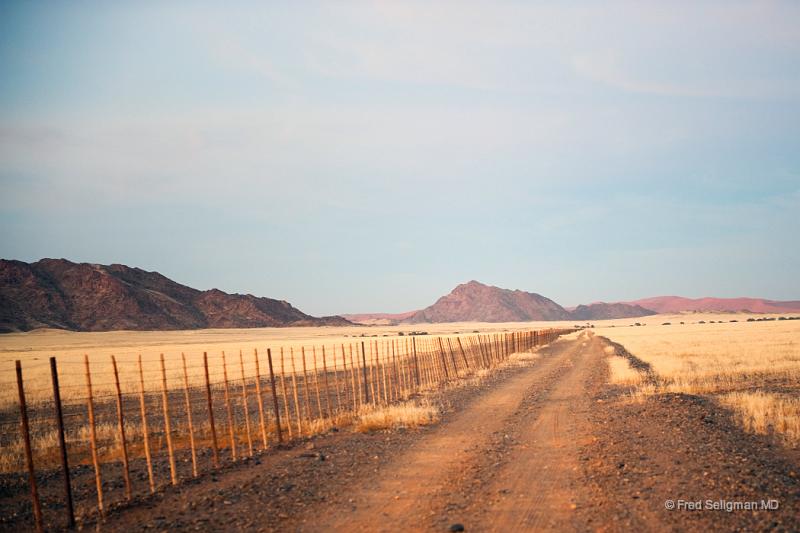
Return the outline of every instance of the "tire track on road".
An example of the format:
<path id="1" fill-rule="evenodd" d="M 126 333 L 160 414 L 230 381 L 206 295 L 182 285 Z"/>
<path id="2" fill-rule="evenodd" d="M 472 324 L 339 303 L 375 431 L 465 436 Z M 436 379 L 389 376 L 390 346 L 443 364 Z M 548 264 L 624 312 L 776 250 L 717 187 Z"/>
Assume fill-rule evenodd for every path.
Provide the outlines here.
<path id="1" fill-rule="evenodd" d="M 591 438 L 588 417 L 591 405 L 587 392 L 587 382 L 596 375 L 602 363 L 602 351 L 596 339 L 584 337 L 565 363 L 570 367 L 550 390 L 538 398 L 539 409 L 523 420 L 513 429 L 516 444 L 513 448 L 508 462 L 493 476 L 493 480 L 475 500 L 485 504 L 473 506 L 474 513 L 464 518 L 470 530 L 489 531 L 563 531 L 577 528 L 573 518 L 574 512 L 583 497 L 579 476 L 579 447 L 581 442 Z"/>
<path id="2" fill-rule="evenodd" d="M 508 426 L 509 419 L 518 412 L 521 403 L 531 390 L 544 388 L 562 373 L 564 363 L 575 352 L 576 340 L 561 340 L 541 350 L 542 357 L 532 366 L 480 397 L 452 419 L 421 439 L 413 448 L 393 459 L 391 463 L 381 470 L 379 479 L 369 480 L 357 488 L 349 497 L 350 505 L 332 504 L 326 509 L 317 509 L 319 515 L 307 523 L 307 530 L 389 531 L 429 529 L 431 516 L 441 516 L 442 505 L 453 493 L 457 493 L 451 481 L 460 472 L 479 462 L 491 444 L 491 437 Z"/>

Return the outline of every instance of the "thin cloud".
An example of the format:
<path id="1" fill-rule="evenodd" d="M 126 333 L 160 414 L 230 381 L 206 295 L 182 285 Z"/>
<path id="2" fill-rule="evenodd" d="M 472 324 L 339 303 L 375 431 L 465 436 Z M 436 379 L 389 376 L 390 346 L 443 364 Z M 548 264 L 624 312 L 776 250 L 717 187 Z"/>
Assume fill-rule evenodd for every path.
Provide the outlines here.
<path id="1" fill-rule="evenodd" d="M 607 52 L 591 52 L 573 56 L 572 65 L 577 74 L 589 80 L 627 92 L 673 97 L 708 98 L 758 98 L 763 99 L 779 97 L 800 97 L 800 81 L 794 80 L 771 81 L 755 79 L 733 81 L 721 80 L 703 83 L 688 81 L 681 83 L 671 83 L 648 80 L 625 68 L 620 54 L 608 51 Z"/>

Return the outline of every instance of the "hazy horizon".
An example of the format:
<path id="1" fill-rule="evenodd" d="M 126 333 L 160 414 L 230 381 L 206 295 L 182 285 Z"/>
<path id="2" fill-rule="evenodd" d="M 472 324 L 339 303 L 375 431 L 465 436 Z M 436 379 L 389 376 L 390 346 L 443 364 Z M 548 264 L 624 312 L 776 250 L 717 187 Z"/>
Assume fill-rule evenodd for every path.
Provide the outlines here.
<path id="1" fill-rule="evenodd" d="M 602 300 L 582 301 L 577 303 L 567 304 L 554 300 L 558 304 L 567 309 L 572 309 L 582 304 L 587 305 L 599 303 L 627 303 L 652 298 L 687 298 L 693 300 L 707 298 L 736 299 L 764 299 L 770 301 L 796 301 L 791 298 L 773 299 L 750 295 L 743 295 L 728 297 L 721 297 L 713 295 L 691 296 L 672 294 L 651 294 L 625 300 Z M 460 285 L 476 282 L 485 285 L 507 290 L 519 290 L 534 293 L 538 291 L 516 287 L 506 287 L 491 283 L 485 283 L 480 280 L 471 279 L 459 282 L 448 289 L 443 289 L 442 293 L 434 297 L 430 302 L 408 309 L 397 311 L 369 310 L 340 312 L 329 313 L 332 315 L 393 314 L 402 314 L 421 310 L 431 305 L 441 297 L 447 295 Z M 264 296 L 271 297 L 270 295 L 255 294 L 243 290 L 242 293 L 260 297 Z M 199 290 L 219 289 L 219 287 L 206 287 Z M 45 259 L 67 259 L 65 258 L 41 258 Z M 171 279 L 180 284 L 181 280 Z M 546 294 L 537 293 L 547 298 Z M 130 267 L 135 267 L 135 265 L 126 265 Z M 288 300 L 291 305 L 292 300 Z M 199 287 L 191 287 L 196 289 Z"/>
<path id="2" fill-rule="evenodd" d="M 467 280 L 539 293 L 565 306 L 666 295 L 800 299 L 800 68 L 800 4 L 789 2 L 705 2 L 682 4 L 351 3 L 260 4 L 107 3 L 93 2 L 30 4 L 7 2 L 0 5 L 0 257 L 32 262 L 47 256 L 100 264 L 120 263 L 158 272 L 184 285 L 283 299 L 310 315 L 406 311 L 423 308 Z"/>

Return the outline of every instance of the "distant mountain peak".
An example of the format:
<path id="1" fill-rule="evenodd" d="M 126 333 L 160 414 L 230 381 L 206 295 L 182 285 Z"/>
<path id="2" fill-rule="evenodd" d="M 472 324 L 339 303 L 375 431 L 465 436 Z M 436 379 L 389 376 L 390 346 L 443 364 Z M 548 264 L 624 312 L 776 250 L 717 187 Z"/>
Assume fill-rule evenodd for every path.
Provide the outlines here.
<path id="1" fill-rule="evenodd" d="M 485 322 L 507 322 L 570 319 L 569 313 L 553 301 L 538 294 L 489 286 L 475 280 L 459 285 L 448 294 L 438 299 L 436 303 L 414 314 L 404 321 L 409 323 L 478 321 Z"/>
<path id="2" fill-rule="evenodd" d="M 566 320 L 585 321 L 641 317 L 662 313 L 683 312 L 692 310 L 770 312 L 800 312 L 800 302 L 786 302 L 749 298 L 730 299 L 712 298 L 691 299 L 675 296 L 663 296 L 628 302 L 609 303 L 600 301 L 567 309 L 542 295 L 521 290 L 504 289 L 485 284 L 474 279 L 458 285 L 449 293 L 437 299 L 433 305 L 419 311 L 392 314 L 376 313 L 345 315 L 354 322 L 368 324 L 383 324 L 474 321 L 479 322 L 528 321 L 537 320 Z"/>
<path id="3" fill-rule="evenodd" d="M 570 311 L 562 307 L 552 300 L 540 294 L 517 289 L 512 290 L 484 284 L 475 279 L 459 285 L 448 294 L 439 298 L 434 304 L 402 320 L 409 323 L 474 321 L 479 322 L 514 322 L 560 320 L 593 320 L 619 318 L 629 318 L 656 314 L 649 309 L 634 304 L 597 302 L 589 305 L 581 305 Z"/>
<path id="4" fill-rule="evenodd" d="M 469 280 L 471 281 L 457 285 L 451 292 L 462 290 L 487 289 L 492 287 L 482 283 L 476 280 Z"/>

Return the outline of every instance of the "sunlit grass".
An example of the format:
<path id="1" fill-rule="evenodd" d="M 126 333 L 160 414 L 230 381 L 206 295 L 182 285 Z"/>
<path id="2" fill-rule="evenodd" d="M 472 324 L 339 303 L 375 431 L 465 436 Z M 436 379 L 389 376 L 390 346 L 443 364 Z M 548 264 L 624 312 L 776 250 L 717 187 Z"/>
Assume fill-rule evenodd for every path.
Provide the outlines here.
<path id="1" fill-rule="evenodd" d="M 628 351 L 651 366 L 655 379 L 646 383 L 640 381 L 631 395 L 640 400 L 654 394 L 681 393 L 709 396 L 730 409 L 745 429 L 757 433 L 772 433 L 791 445 L 800 444 L 800 401 L 795 396 L 800 393 L 800 325 L 797 321 L 751 322 L 740 321 L 735 323 L 699 324 L 666 327 L 608 328 L 600 333 L 625 346 Z M 609 357 L 611 383 L 623 383 L 629 379 L 635 381 L 619 357 Z"/>
<path id="2" fill-rule="evenodd" d="M 735 392 L 719 396 L 720 403 L 733 409 L 737 418 L 745 429 L 754 433 L 763 434 L 776 433 L 789 444 L 795 446 L 800 445 L 800 401 L 796 398 L 788 398 L 775 394 L 760 392 Z"/>
<path id="3" fill-rule="evenodd" d="M 439 409 L 428 403 L 404 402 L 404 403 L 368 409 L 357 417 L 355 424 L 355 430 L 361 432 L 367 432 L 400 427 L 414 427 L 432 424 L 439 420 Z"/>
<path id="4" fill-rule="evenodd" d="M 612 356 L 607 359 L 610 373 L 609 379 L 612 384 L 626 386 L 639 386 L 645 379 L 645 375 L 633 368 L 631 366 L 627 359 L 619 356 Z"/>

